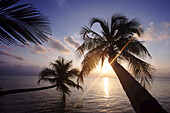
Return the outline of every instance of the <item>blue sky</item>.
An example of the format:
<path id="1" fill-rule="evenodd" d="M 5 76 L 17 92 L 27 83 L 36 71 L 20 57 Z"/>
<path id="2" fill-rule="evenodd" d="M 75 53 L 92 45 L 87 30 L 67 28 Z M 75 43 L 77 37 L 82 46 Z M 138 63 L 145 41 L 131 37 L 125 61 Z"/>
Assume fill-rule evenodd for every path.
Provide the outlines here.
<path id="1" fill-rule="evenodd" d="M 89 25 L 89 22 L 92 17 L 96 17 L 108 19 L 115 13 L 120 13 L 126 16 L 130 19 L 137 17 L 142 24 L 145 30 L 145 34 L 143 36 L 141 40 L 146 41 L 145 44 L 152 56 L 152 59 L 147 60 L 156 67 L 156 75 L 161 76 L 170 76 L 170 51 L 169 53 L 170 45 L 170 16 L 169 12 L 170 10 L 169 3 L 170 5 L 170 0 L 28 0 L 22 0 L 17 4 L 30 3 L 35 7 L 42 13 L 50 19 L 53 34 L 52 38 L 54 38 L 41 46 L 36 46 L 31 43 L 29 47 L 21 46 L 12 46 L 0 45 L 0 67 L 1 69 L 0 74 L 8 74 L 9 70 L 13 70 L 14 74 L 23 74 L 19 73 L 19 69 L 22 69 L 23 73 L 26 72 L 31 75 L 32 73 L 40 71 L 40 68 L 49 65 L 49 62 L 54 61 L 58 56 L 62 56 L 69 60 L 74 59 L 74 67 L 80 67 L 81 59 L 77 60 L 75 53 L 76 47 L 78 47 L 82 42 L 79 35 L 82 26 Z"/>

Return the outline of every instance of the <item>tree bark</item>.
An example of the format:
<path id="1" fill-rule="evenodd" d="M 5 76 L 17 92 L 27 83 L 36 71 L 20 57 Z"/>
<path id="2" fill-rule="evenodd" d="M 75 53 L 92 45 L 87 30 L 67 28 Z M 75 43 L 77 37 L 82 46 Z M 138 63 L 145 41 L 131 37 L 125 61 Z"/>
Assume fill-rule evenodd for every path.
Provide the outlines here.
<path id="1" fill-rule="evenodd" d="M 62 100 L 63 108 L 65 108 L 66 104 L 66 96 L 64 91 L 63 90 Z"/>
<path id="2" fill-rule="evenodd" d="M 136 113 L 167 113 L 167 111 L 162 108 L 162 107 L 154 97 L 140 84 L 134 78 L 131 74 L 127 71 L 116 61 L 114 61 L 111 65 L 117 75 L 120 82 L 126 94 L 130 101 L 132 106 L 134 109 Z"/>
<path id="3" fill-rule="evenodd" d="M 33 88 L 21 89 L 17 89 L 2 91 L 0 91 L 0 96 L 2 96 L 12 94 L 20 93 L 29 92 L 43 90 L 53 88 L 57 86 L 58 85 L 51 85 L 53 86 L 49 86 L 37 88 Z"/>

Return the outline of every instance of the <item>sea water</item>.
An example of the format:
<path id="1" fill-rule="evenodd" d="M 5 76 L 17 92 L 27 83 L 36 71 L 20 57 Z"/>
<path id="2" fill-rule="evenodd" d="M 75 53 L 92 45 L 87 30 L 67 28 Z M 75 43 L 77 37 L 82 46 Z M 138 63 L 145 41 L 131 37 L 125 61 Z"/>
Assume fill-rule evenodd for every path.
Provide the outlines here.
<path id="1" fill-rule="evenodd" d="M 70 88 L 72 92 L 71 95 L 66 97 L 66 105 L 67 103 L 65 110 L 66 113 L 135 113 L 124 91 L 123 90 L 119 81 L 117 78 L 103 77 L 102 77 L 97 80 L 96 79 L 98 78 L 92 77 L 87 77 L 82 85 L 84 90 L 83 92 L 80 90 L 75 90 L 74 88 Z M 51 89 L 40 91 L 23 93 L 3 96 L 4 97 L 0 97 L 0 112 L 3 113 L 58 113 L 60 108 L 61 102 L 61 98 L 62 96 L 60 92 L 54 88 L 52 89 Z M 0 76 L 0 87 L 4 90 L 20 88 L 29 88 L 46 86 L 50 85 L 50 84 L 42 82 L 39 86 L 37 85 L 38 77 L 36 76 Z M 170 78 L 165 78 L 161 77 L 163 78 L 155 78 L 153 83 L 152 84 L 151 88 L 148 88 L 148 90 L 169 113 L 170 111 Z"/>

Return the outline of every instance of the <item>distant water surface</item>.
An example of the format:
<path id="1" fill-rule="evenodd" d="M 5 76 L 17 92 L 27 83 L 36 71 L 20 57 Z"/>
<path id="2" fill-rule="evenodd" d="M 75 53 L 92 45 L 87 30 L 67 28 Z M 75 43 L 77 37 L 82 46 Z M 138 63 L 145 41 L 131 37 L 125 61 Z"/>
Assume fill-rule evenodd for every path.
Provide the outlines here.
<path id="1" fill-rule="evenodd" d="M 71 89 L 72 93 L 70 94 L 72 95 L 67 97 L 67 104 L 65 112 L 68 113 L 124 113 L 134 113 L 134 111 L 128 99 L 119 82 L 117 78 L 102 77 L 95 83 L 93 82 L 97 79 L 95 78 L 90 77 L 86 78 L 83 86 L 84 90 L 84 92 Z M 60 97 L 61 99 L 60 93 L 53 88 L 53 89 L 46 90 L 34 92 L 24 93 L 9 95 L 0 98 L 0 112 L 5 113 L 48 113 L 46 112 L 53 113 L 58 113 L 60 102 Z M 155 78 L 155 79 L 149 91 L 169 113 L 170 111 L 170 78 Z M 50 84 L 46 84 L 38 86 L 37 84 L 38 78 L 37 76 L 0 76 L 0 85 L 3 89 L 8 90 L 6 89 L 22 88 L 39 87 L 44 86 Z M 89 90 L 89 89 L 93 83 L 94 84 L 92 88 Z M 87 92 L 88 89 L 89 91 Z"/>

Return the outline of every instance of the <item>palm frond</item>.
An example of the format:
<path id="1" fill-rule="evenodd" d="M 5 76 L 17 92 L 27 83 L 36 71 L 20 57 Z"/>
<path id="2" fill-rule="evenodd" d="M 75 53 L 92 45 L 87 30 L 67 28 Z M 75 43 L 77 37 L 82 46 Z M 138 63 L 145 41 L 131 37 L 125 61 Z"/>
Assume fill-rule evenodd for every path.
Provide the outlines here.
<path id="1" fill-rule="evenodd" d="M 61 84 L 56 88 L 62 92 L 68 94 L 66 95 L 70 95 L 71 92 L 68 87 L 64 84 Z"/>
<path id="2" fill-rule="evenodd" d="M 66 61 L 62 58 L 58 58 L 58 60 L 57 60 L 53 63 L 52 61 L 51 65 L 57 74 L 60 75 L 65 76 L 66 74 L 72 66 L 72 61 Z"/>
<path id="3" fill-rule="evenodd" d="M 135 34 L 138 34 L 136 35 L 141 36 L 142 33 L 143 35 L 143 28 L 142 28 L 140 23 L 138 22 L 136 18 L 133 19 L 129 21 L 127 20 L 122 20 L 114 26 L 116 28 L 112 30 L 116 30 L 115 29 L 117 30 L 115 37 L 116 38 L 121 38 L 123 35 L 123 37 L 127 36 L 125 37 L 132 36 Z"/>
<path id="4" fill-rule="evenodd" d="M 101 69 L 102 69 L 105 59 L 104 55 L 103 57 L 102 55 L 101 62 Z"/>
<path id="5" fill-rule="evenodd" d="M 105 40 L 101 35 L 94 31 L 89 28 L 90 27 L 85 26 L 83 27 L 82 28 L 82 29 L 80 33 L 81 37 L 82 35 L 83 40 L 89 39 L 90 38 L 89 34 L 95 39 L 97 39 L 101 41 L 104 41 Z"/>
<path id="6" fill-rule="evenodd" d="M 83 91 L 83 88 L 78 84 L 77 84 L 71 80 L 67 80 L 66 83 L 67 85 L 75 88 L 80 89 Z"/>
<path id="7" fill-rule="evenodd" d="M 107 51 L 101 51 L 99 52 L 100 51 L 94 53 L 94 52 L 89 53 L 89 52 L 85 55 L 84 60 L 82 62 L 82 69 L 78 78 L 78 81 L 83 82 L 83 77 L 87 76 L 95 67 L 96 69 L 96 67 L 99 63 L 101 60 L 103 55 L 104 56 L 108 54 L 104 53 Z"/>
<path id="8" fill-rule="evenodd" d="M 80 72 L 79 70 L 75 68 L 76 69 L 72 69 L 67 72 L 66 75 L 67 78 L 74 78 L 79 76 Z"/>
<path id="9" fill-rule="evenodd" d="M 115 44 L 116 44 L 120 51 L 122 49 L 127 42 L 129 42 L 130 39 L 131 41 L 125 49 L 124 51 L 127 51 L 141 58 L 150 57 L 151 59 L 151 55 L 150 54 L 144 45 L 142 43 L 144 42 L 138 41 L 134 36 L 133 38 L 131 37 L 127 38 L 121 38 L 118 40 L 117 40 Z"/>
<path id="10" fill-rule="evenodd" d="M 41 81 L 43 81 L 48 82 L 52 84 L 56 84 L 57 86 L 57 80 L 56 79 L 58 78 L 52 78 L 42 77 L 44 78 L 40 78 L 38 81 L 38 83 L 39 85 Z"/>
<path id="11" fill-rule="evenodd" d="M 54 70 L 53 70 L 49 68 L 46 68 L 42 70 L 39 75 L 40 79 L 42 79 L 48 77 L 57 77 L 57 76 Z"/>
<path id="12" fill-rule="evenodd" d="M 102 29 L 106 35 L 107 36 L 111 35 L 109 33 L 109 29 L 107 21 L 100 19 L 96 18 L 92 18 L 90 22 L 90 27 L 92 27 L 94 23 L 99 23 Z"/>
<path id="13" fill-rule="evenodd" d="M 15 40 L 12 38 L 11 37 L 8 33 L 1 29 L 0 30 L 0 42 L 2 42 L 6 44 L 7 46 L 9 44 L 9 40 L 11 44 L 15 45 L 17 43 L 16 40 Z"/>
<path id="14" fill-rule="evenodd" d="M 146 82 L 149 86 L 150 84 L 150 83 L 153 79 L 153 74 L 152 76 L 154 69 L 155 71 L 154 67 L 147 63 L 141 60 L 128 52 L 124 51 L 126 52 L 122 53 L 122 57 L 123 56 L 125 61 L 127 61 L 128 65 L 128 67 L 133 73 L 136 79 L 144 86 L 145 86 Z"/>
<path id="15" fill-rule="evenodd" d="M 142 33 L 143 35 L 144 31 L 142 27 L 141 28 L 141 23 L 136 19 L 138 18 L 135 18 L 131 20 L 126 24 L 129 26 L 129 31 L 130 31 L 137 34 L 139 36 L 141 36 Z"/>
<path id="16" fill-rule="evenodd" d="M 100 41 L 96 39 L 89 38 L 88 40 L 84 41 L 84 43 L 76 50 L 76 54 L 80 57 L 83 55 L 86 50 L 91 50 L 99 46 L 100 46 L 101 43 L 99 43 Z"/>
<path id="17" fill-rule="evenodd" d="M 2 10 L 9 7 L 14 4 L 20 1 L 21 0 L 2 0 L 0 1 L 1 5 L 0 3 L 0 9 Z"/>
<path id="18" fill-rule="evenodd" d="M 49 20 L 33 7 L 32 5 L 28 4 L 19 5 L 14 7 L 9 7 L 12 5 L 16 3 L 21 0 L 1 0 L 0 3 L 1 3 L 0 20 L 0 28 L 1 32 L 0 33 L 1 39 L 0 41 L 6 44 L 13 44 L 17 45 L 18 43 L 19 42 L 25 44 L 27 44 L 28 41 L 36 44 L 40 44 L 43 42 L 48 40 L 49 39 L 49 35 L 51 35 L 51 30 Z M 6 36 L 5 38 L 6 34 L 10 34 L 7 37 Z"/>
<path id="19" fill-rule="evenodd" d="M 84 42 L 79 48 L 78 46 L 78 49 L 76 51 L 77 56 L 80 57 L 83 55 L 86 50 L 91 50 L 97 47 L 98 45 L 99 47 L 102 43 L 103 46 L 103 43 L 107 43 L 106 42 L 97 38 L 91 38 L 87 35 L 86 37 L 85 35 Z"/>
<path id="20" fill-rule="evenodd" d="M 114 35 L 117 28 L 116 26 L 117 26 L 118 23 L 119 25 L 120 21 L 124 20 L 128 20 L 127 17 L 120 14 L 116 14 L 112 16 L 111 19 L 111 36 L 113 36 Z"/>
<path id="21" fill-rule="evenodd" d="M 151 58 L 151 56 L 149 52 L 143 44 L 142 45 L 143 42 L 136 40 L 138 39 L 133 38 L 131 42 L 132 43 L 128 43 L 130 44 L 126 47 L 126 51 L 127 50 L 132 53 L 140 57 L 140 58 L 144 57 L 148 57 L 147 56 Z"/>
<path id="22" fill-rule="evenodd" d="M 80 46 L 79 46 L 75 52 L 77 57 L 80 58 L 84 55 L 85 51 L 85 47 L 84 49 L 85 45 L 85 43 L 84 43 Z"/>

